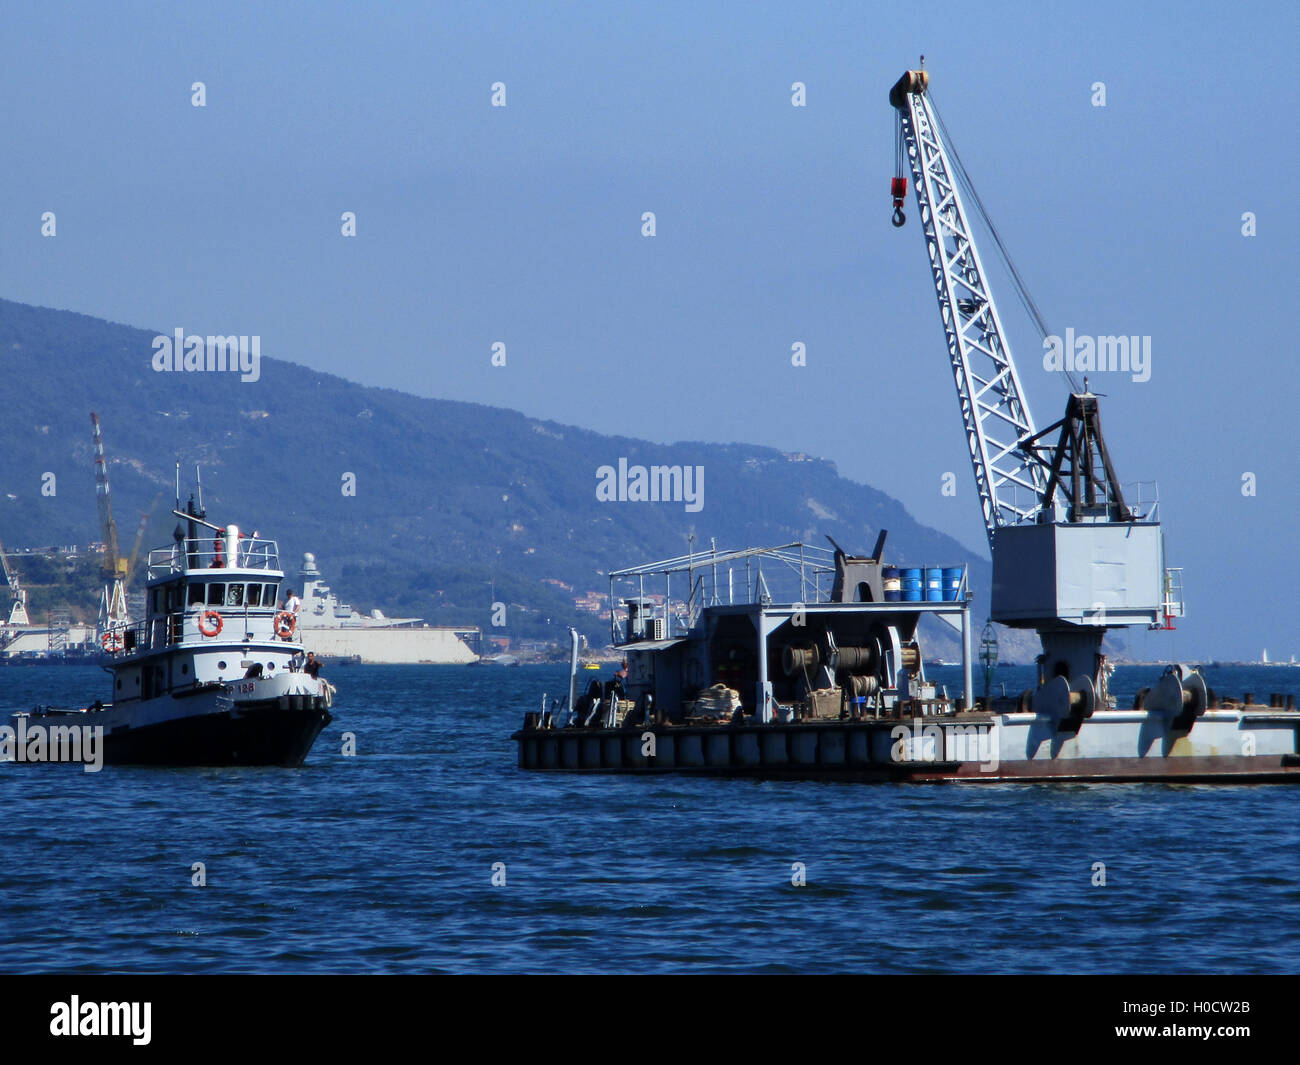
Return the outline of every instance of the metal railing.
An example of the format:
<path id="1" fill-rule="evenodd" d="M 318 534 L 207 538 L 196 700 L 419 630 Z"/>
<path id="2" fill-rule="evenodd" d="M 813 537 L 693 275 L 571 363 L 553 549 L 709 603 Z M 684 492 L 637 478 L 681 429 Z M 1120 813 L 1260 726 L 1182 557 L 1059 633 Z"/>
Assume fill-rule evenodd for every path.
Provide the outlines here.
<path id="1" fill-rule="evenodd" d="M 150 550 L 148 562 L 148 578 L 154 579 L 196 570 L 228 568 L 273 571 L 279 571 L 278 546 L 276 541 L 249 536 L 240 536 L 234 559 L 228 557 L 225 539 L 214 533 L 212 537 L 188 538 L 169 547 Z"/>
<path id="2" fill-rule="evenodd" d="M 772 603 L 829 604 L 835 581 L 835 551 L 796 542 L 778 547 L 703 552 L 614 571 L 610 575 L 610 622 L 612 643 L 622 644 L 631 638 L 632 619 L 626 602 L 635 599 L 644 632 L 672 639 L 693 629 L 708 606 Z M 967 566 L 963 565 L 959 589 L 944 596 L 944 601 L 964 601 L 969 594 Z M 938 569 L 934 567 L 897 564 L 899 568 Z"/>
<path id="3" fill-rule="evenodd" d="M 219 611 L 223 619 L 222 631 L 215 637 L 205 637 L 197 627 L 203 614 L 213 607 L 197 606 L 182 612 L 174 612 L 108 630 L 100 636 L 100 650 L 114 658 L 166 649 L 188 642 L 195 646 L 201 646 L 200 641 L 210 639 L 216 642 L 245 642 L 245 634 L 251 632 L 254 640 L 278 640 L 273 628 L 273 620 L 279 610 L 265 607 Z"/>

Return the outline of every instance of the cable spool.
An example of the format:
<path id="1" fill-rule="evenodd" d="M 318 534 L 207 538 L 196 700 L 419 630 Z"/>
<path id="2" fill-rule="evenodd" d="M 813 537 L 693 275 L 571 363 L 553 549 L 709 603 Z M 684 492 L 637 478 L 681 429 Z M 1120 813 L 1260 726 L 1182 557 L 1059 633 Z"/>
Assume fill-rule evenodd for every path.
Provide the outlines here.
<path id="1" fill-rule="evenodd" d="M 891 89 L 889 95 L 890 104 L 901 110 L 907 106 L 906 98 L 908 94 L 923 93 L 928 86 L 929 76 L 928 72 L 924 70 L 908 70 Z"/>
<path id="2" fill-rule="evenodd" d="M 1196 721 L 1205 711 L 1209 703 L 1208 693 L 1203 677 L 1190 667 L 1170 665 L 1157 684 L 1144 699 L 1144 707 L 1149 713 L 1164 715 L 1171 731 L 1179 732 L 1190 731 Z"/>
<path id="3" fill-rule="evenodd" d="M 852 697 L 866 697 L 876 694 L 879 689 L 879 679 L 873 675 L 851 674 L 843 677 L 843 687 Z"/>
<path id="4" fill-rule="evenodd" d="M 919 669 L 921 660 L 920 652 L 918 647 L 914 645 L 910 645 L 901 648 L 901 665 L 903 669 L 913 672 Z"/>
<path id="5" fill-rule="evenodd" d="M 855 671 L 868 671 L 874 673 L 877 663 L 877 652 L 875 647 L 839 647 L 836 652 L 836 666 L 838 670 Z"/>
<path id="6" fill-rule="evenodd" d="M 782 664 L 785 675 L 789 677 L 798 675 L 802 673 L 815 671 L 820 666 L 820 657 L 817 647 L 797 647 L 793 645 L 784 645 L 782 652 Z"/>

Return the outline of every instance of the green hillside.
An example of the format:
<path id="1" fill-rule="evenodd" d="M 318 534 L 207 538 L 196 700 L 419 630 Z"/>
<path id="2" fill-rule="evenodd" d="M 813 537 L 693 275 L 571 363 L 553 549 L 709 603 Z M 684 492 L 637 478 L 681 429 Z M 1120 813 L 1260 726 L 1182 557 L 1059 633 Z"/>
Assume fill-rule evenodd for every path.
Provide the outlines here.
<path id="1" fill-rule="evenodd" d="M 475 624 L 489 630 L 493 597 L 509 604 L 507 635 L 543 635 L 572 620 L 596 637 L 608 631 L 589 614 L 575 614 L 571 594 L 542 581 L 557 578 L 578 592 L 607 590 L 606 570 L 685 552 L 692 530 L 698 548 L 715 536 L 720 547 L 823 541 L 826 533 L 850 550 L 869 550 L 880 527 L 890 529 L 888 558 L 898 564 L 970 564 L 977 595 L 987 603 L 988 566 L 950 538 L 913 520 L 899 502 L 868 486 L 839 477 L 833 464 L 751 445 L 655 444 L 532 419 L 517 412 L 369 388 L 263 355 L 260 381 L 244 384 L 235 373 L 159 373 L 152 368 L 154 333 L 72 313 L 0 301 L 1 409 L 0 535 L 8 547 L 88 543 L 98 539 L 89 412 L 95 409 L 103 422 L 115 511 L 124 551 L 129 552 L 142 514 L 153 508 L 144 547 L 163 545 L 171 534 L 174 463 L 202 464 L 205 501 L 212 517 L 279 539 L 286 570 L 294 576 L 303 551 L 315 552 L 327 581 L 354 606 L 446 624 Z M 624 456 L 631 463 L 703 466 L 704 509 L 690 514 L 681 503 L 600 502 L 596 497 L 597 469 Z M 56 475 L 54 496 L 41 494 L 44 473 Z M 343 494 L 344 474 L 355 475 L 356 496 Z"/>

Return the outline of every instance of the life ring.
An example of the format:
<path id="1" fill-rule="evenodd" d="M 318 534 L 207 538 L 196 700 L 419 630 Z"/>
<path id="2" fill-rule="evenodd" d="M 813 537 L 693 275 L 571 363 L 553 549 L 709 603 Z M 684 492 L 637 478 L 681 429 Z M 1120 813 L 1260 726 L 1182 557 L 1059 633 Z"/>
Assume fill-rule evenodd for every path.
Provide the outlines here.
<path id="1" fill-rule="evenodd" d="M 224 624 L 222 616 L 216 611 L 209 609 L 202 614 L 198 624 L 199 632 L 206 637 L 214 637 L 221 632 Z"/>
<path id="2" fill-rule="evenodd" d="M 101 645 L 104 650 L 110 653 L 117 653 L 123 648 L 123 641 L 121 635 L 116 632 L 105 632 L 101 638 Z"/>
<path id="3" fill-rule="evenodd" d="M 274 623 L 274 629 L 277 635 L 283 639 L 288 639 L 294 632 L 296 628 L 297 619 L 295 615 L 288 611 L 281 611 L 275 616 Z"/>

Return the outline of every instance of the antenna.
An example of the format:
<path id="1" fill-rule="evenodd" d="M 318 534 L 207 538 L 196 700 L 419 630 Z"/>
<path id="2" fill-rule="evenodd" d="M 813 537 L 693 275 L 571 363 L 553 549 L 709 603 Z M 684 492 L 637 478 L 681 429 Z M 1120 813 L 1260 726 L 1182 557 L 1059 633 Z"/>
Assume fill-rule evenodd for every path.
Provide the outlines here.
<path id="1" fill-rule="evenodd" d="M 198 506 L 200 516 L 206 516 L 206 512 L 203 503 L 201 476 L 201 467 L 196 462 L 196 483 L 198 495 Z"/>
<path id="2" fill-rule="evenodd" d="M 179 511 L 180 505 L 180 462 L 176 459 L 175 468 L 175 509 Z"/>

